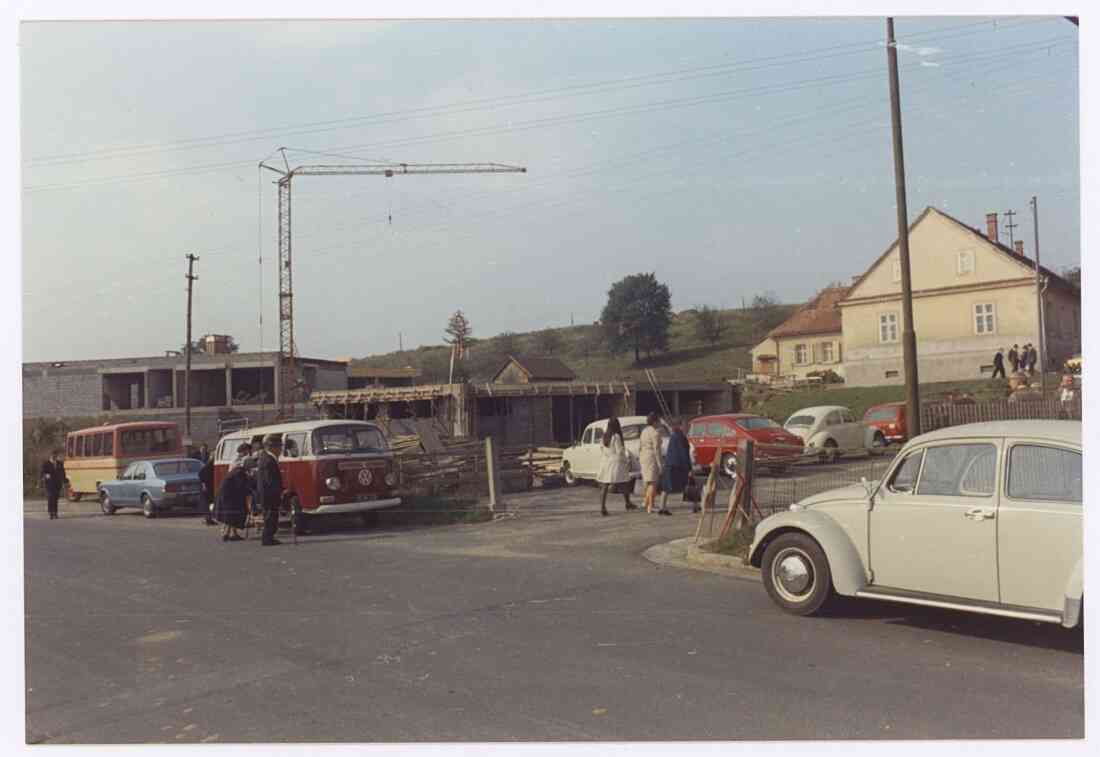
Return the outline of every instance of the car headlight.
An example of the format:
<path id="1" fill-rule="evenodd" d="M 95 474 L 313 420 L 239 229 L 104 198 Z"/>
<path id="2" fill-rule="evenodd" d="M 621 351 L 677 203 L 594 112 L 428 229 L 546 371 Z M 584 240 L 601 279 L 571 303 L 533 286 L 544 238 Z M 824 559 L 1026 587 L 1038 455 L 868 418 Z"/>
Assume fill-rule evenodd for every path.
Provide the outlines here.
<path id="1" fill-rule="evenodd" d="M 338 491 L 342 488 L 342 484 L 340 478 L 336 477 L 330 477 L 325 480 L 326 486 L 332 491 Z"/>
<path id="2" fill-rule="evenodd" d="M 387 486 L 396 486 L 398 478 L 396 472 L 390 471 L 385 475 L 384 480 Z"/>
<path id="3" fill-rule="evenodd" d="M 789 511 L 800 511 L 805 510 L 805 506 L 796 503 L 789 505 Z"/>

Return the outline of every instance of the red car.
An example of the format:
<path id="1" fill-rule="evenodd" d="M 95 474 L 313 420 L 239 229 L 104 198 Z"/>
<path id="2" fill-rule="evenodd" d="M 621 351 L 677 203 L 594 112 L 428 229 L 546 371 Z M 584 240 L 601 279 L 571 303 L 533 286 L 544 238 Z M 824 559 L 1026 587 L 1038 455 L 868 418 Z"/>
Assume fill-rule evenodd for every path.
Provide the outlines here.
<path id="1" fill-rule="evenodd" d="M 785 430 L 781 425 L 766 417 L 740 413 L 703 416 L 692 420 L 688 432 L 688 439 L 692 446 L 694 464 L 707 469 L 713 464 L 715 455 L 719 445 L 724 449 L 720 464 L 720 472 L 732 477 L 736 463 L 736 451 L 741 441 L 751 438 L 755 444 L 755 456 L 757 460 L 766 459 L 765 466 L 777 470 L 783 470 L 788 463 L 802 456 L 804 443 L 800 437 Z"/>
<path id="2" fill-rule="evenodd" d="M 906 402 L 893 402 L 872 406 L 866 412 L 863 418 L 864 423 L 879 430 L 887 443 L 905 443 L 908 439 Z"/>

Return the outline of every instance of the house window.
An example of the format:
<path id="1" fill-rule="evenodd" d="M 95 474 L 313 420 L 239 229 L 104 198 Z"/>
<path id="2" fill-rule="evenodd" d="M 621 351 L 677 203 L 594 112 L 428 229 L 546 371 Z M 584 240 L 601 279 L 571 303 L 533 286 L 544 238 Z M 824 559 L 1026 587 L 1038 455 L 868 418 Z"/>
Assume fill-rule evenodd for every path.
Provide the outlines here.
<path id="1" fill-rule="evenodd" d="M 823 363 L 830 363 L 834 362 L 834 351 L 832 342 L 824 342 L 819 345 L 820 351 L 820 361 Z"/>
<path id="2" fill-rule="evenodd" d="M 795 365 L 805 365 L 809 363 L 809 352 L 806 344 L 797 344 L 794 348 L 794 357 Z"/>
<path id="3" fill-rule="evenodd" d="M 957 264 L 957 271 L 958 275 L 965 275 L 973 272 L 974 268 L 974 253 L 970 250 L 965 250 L 958 253 Z"/>
<path id="4" fill-rule="evenodd" d="M 898 334 L 897 313 L 892 312 L 880 314 L 880 343 L 896 343 L 898 340 Z"/>
<path id="5" fill-rule="evenodd" d="M 901 282 L 901 266 L 900 261 L 894 261 L 892 265 L 892 279 L 894 283 Z"/>
<path id="6" fill-rule="evenodd" d="M 979 335 L 995 333 L 995 312 L 993 303 L 974 304 L 975 333 Z"/>

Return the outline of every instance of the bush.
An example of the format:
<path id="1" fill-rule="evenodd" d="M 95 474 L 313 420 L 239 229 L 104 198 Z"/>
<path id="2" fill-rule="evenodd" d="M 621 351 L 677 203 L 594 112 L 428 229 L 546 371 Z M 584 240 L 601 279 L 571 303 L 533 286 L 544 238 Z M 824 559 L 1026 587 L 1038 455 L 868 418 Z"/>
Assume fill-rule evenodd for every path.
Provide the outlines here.
<path id="1" fill-rule="evenodd" d="M 826 369 L 824 370 L 818 370 L 807 373 L 807 377 L 812 378 L 820 378 L 824 384 L 837 384 L 844 383 L 844 379 L 831 369 Z"/>

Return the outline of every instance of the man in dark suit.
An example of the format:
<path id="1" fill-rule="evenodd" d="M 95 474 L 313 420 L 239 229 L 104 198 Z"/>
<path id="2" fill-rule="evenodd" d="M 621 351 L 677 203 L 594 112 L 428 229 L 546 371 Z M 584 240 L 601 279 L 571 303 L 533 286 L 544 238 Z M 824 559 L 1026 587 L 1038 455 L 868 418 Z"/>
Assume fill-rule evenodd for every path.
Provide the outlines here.
<path id="1" fill-rule="evenodd" d="M 41 471 L 42 484 L 47 496 L 49 519 L 58 519 L 58 500 L 64 485 L 67 481 L 63 463 L 60 458 L 59 450 L 53 450 L 49 459 L 42 464 Z"/>
<path id="2" fill-rule="evenodd" d="M 281 544 L 275 537 L 278 525 L 279 510 L 283 493 L 283 484 L 277 458 L 281 450 L 281 437 L 276 434 L 270 434 L 263 439 L 264 449 L 260 452 L 255 475 L 256 487 L 256 498 L 263 510 L 264 516 L 261 544 L 265 546 Z"/>

